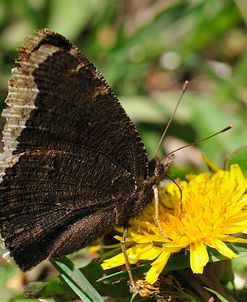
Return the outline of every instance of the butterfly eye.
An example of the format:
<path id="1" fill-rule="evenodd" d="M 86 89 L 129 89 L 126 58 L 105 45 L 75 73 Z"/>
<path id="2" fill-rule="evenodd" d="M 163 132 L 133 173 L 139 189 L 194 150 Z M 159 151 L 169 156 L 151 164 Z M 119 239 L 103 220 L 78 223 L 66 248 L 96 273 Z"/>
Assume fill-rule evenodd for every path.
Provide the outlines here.
<path id="1" fill-rule="evenodd" d="M 174 161 L 175 155 L 172 153 L 160 159 L 156 160 L 156 165 L 154 175 L 156 176 L 157 182 L 161 180 L 166 177 L 167 171 L 169 167 L 172 163 Z"/>
<path id="2" fill-rule="evenodd" d="M 160 161 L 163 167 L 164 171 L 165 175 L 167 171 L 170 166 L 173 162 L 175 157 L 175 155 L 176 154 L 173 153 L 169 154 L 161 159 Z"/>

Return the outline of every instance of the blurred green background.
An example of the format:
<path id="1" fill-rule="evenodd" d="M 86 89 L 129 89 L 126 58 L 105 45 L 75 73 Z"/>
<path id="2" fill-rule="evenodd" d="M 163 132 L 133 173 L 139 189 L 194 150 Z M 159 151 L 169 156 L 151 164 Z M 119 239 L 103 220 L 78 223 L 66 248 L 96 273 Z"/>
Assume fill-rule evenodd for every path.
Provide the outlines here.
<path id="1" fill-rule="evenodd" d="M 159 0 L 13 0 L 0 0 L 0 86 L 1 108 L 7 93 L 7 83 L 17 55 L 17 48 L 24 39 L 36 29 L 46 27 L 61 33 L 71 40 L 83 51 L 99 70 L 113 89 L 126 110 L 136 125 L 145 144 L 151 159 L 163 129 L 175 106 L 185 80 L 189 80 L 190 84 L 161 148 L 160 155 L 173 150 L 180 146 L 211 134 L 230 124 L 235 125 L 232 130 L 197 146 L 188 148 L 176 154 L 175 164 L 170 176 L 174 177 L 179 173 L 184 173 L 189 170 L 206 170 L 201 157 L 202 152 L 211 160 L 223 167 L 225 157 L 241 147 L 246 146 L 247 134 L 247 38 L 246 34 L 247 16 L 247 0 L 216 0 L 212 1 L 202 0 L 193 1 Z M 12 270 L 4 266 L 0 270 L 0 301 L 25 301 L 20 298 L 13 300 L 12 290 L 1 291 L 1 286 L 8 284 L 13 276 Z M 23 277 L 20 273 L 13 283 L 23 283 Z M 5 297 L 1 298 L 4 292 Z"/>

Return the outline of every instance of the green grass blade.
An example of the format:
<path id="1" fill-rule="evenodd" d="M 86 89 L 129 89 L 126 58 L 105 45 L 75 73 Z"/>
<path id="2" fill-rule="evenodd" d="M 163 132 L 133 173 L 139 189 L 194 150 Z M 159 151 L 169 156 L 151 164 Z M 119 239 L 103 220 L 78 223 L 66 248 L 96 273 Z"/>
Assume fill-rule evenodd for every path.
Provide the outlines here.
<path id="1" fill-rule="evenodd" d="M 212 289 L 205 287 L 204 288 L 213 294 L 222 302 L 230 302 L 230 301 L 226 299 L 216 291 Z"/>
<path id="2" fill-rule="evenodd" d="M 74 266 L 74 265 L 68 258 L 64 257 L 65 258 L 55 260 L 51 260 L 52 263 L 56 268 L 60 274 L 60 278 L 78 295 L 83 302 L 103 302 L 104 300 L 90 283 L 81 272 L 81 271 Z"/>

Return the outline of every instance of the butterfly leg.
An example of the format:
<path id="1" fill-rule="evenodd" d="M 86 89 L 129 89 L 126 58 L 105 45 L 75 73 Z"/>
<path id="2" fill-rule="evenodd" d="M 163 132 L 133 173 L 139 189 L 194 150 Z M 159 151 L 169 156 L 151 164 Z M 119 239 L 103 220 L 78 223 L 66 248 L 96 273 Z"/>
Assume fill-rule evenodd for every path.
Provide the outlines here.
<path id="1" fill-rule="evenodd" d="M 169 239 L 165 233 L 163 231 L 160 223 L 159 210 L 159 196 L 158 187 L 159 186 L 155 185 L 153 187 L 154 194 L 155 208 L 155 220 L 158 227 L 160 233 L 163 238 L 168 239 Z"/>
<path id="2" fill-rule="evenodd" d="M 126 269 L 128 273 L 132 288 L 133 288 L 134 293 L 138 293 L 138 290 L 135 284 L 135 282 L 131 271 L 130 264 L 128 258 L 128 256 L 126 250 L 126 246 L 125 244 L 128 232 L 128 227 L 126 226 L 124 226 L 124 230 L 121 242 L 121 248 L 125 259 L 125 263 Z"/>

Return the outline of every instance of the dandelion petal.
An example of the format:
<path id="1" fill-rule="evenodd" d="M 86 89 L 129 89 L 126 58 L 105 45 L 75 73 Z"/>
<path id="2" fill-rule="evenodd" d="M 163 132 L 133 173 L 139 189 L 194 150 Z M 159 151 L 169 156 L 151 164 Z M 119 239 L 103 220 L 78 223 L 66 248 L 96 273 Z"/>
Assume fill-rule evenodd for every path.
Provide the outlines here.
<path id="1" fill-rule="evenodd" d="M 190 244 L 190 265 L 193 272 L 194 273 L 200 274 L 203 273 L 204 266 L 206 265 L 209 260 L 208 252 L 206 247 L 202 241 L 197 241 Z"/>
<path id="2" fill-rule="evenodd" d="M 160 273 L 161 273 L 165 266 L 171 254 L 163 251 L 160 255 L 152 264 L 152 266 L 148 272 L 146 276 L 146 281 L 151 284 L 154 284 L 157 280 Z"/>
<path id="3" fill-rule="evenodd" d="M 223 255 L 231 259 L 233 258 L 237 258 L 238 257 L 237 254 L 236 254 L 229 248 L 228 247 L 222 240 L 216 238 L 213 240 L 213 244 L 211 246 L 216 249 Z"/>
<path id="4" fill-rule="evenodd" d="M 121 253 L 109 259 L 105 260 L 104 261 L 101 265 L 101 268 L 102 266 L 103 270 L 105 270 L 115 267 L 120 266 L 125 264 L 125 259 L 123 253 Z"/>

